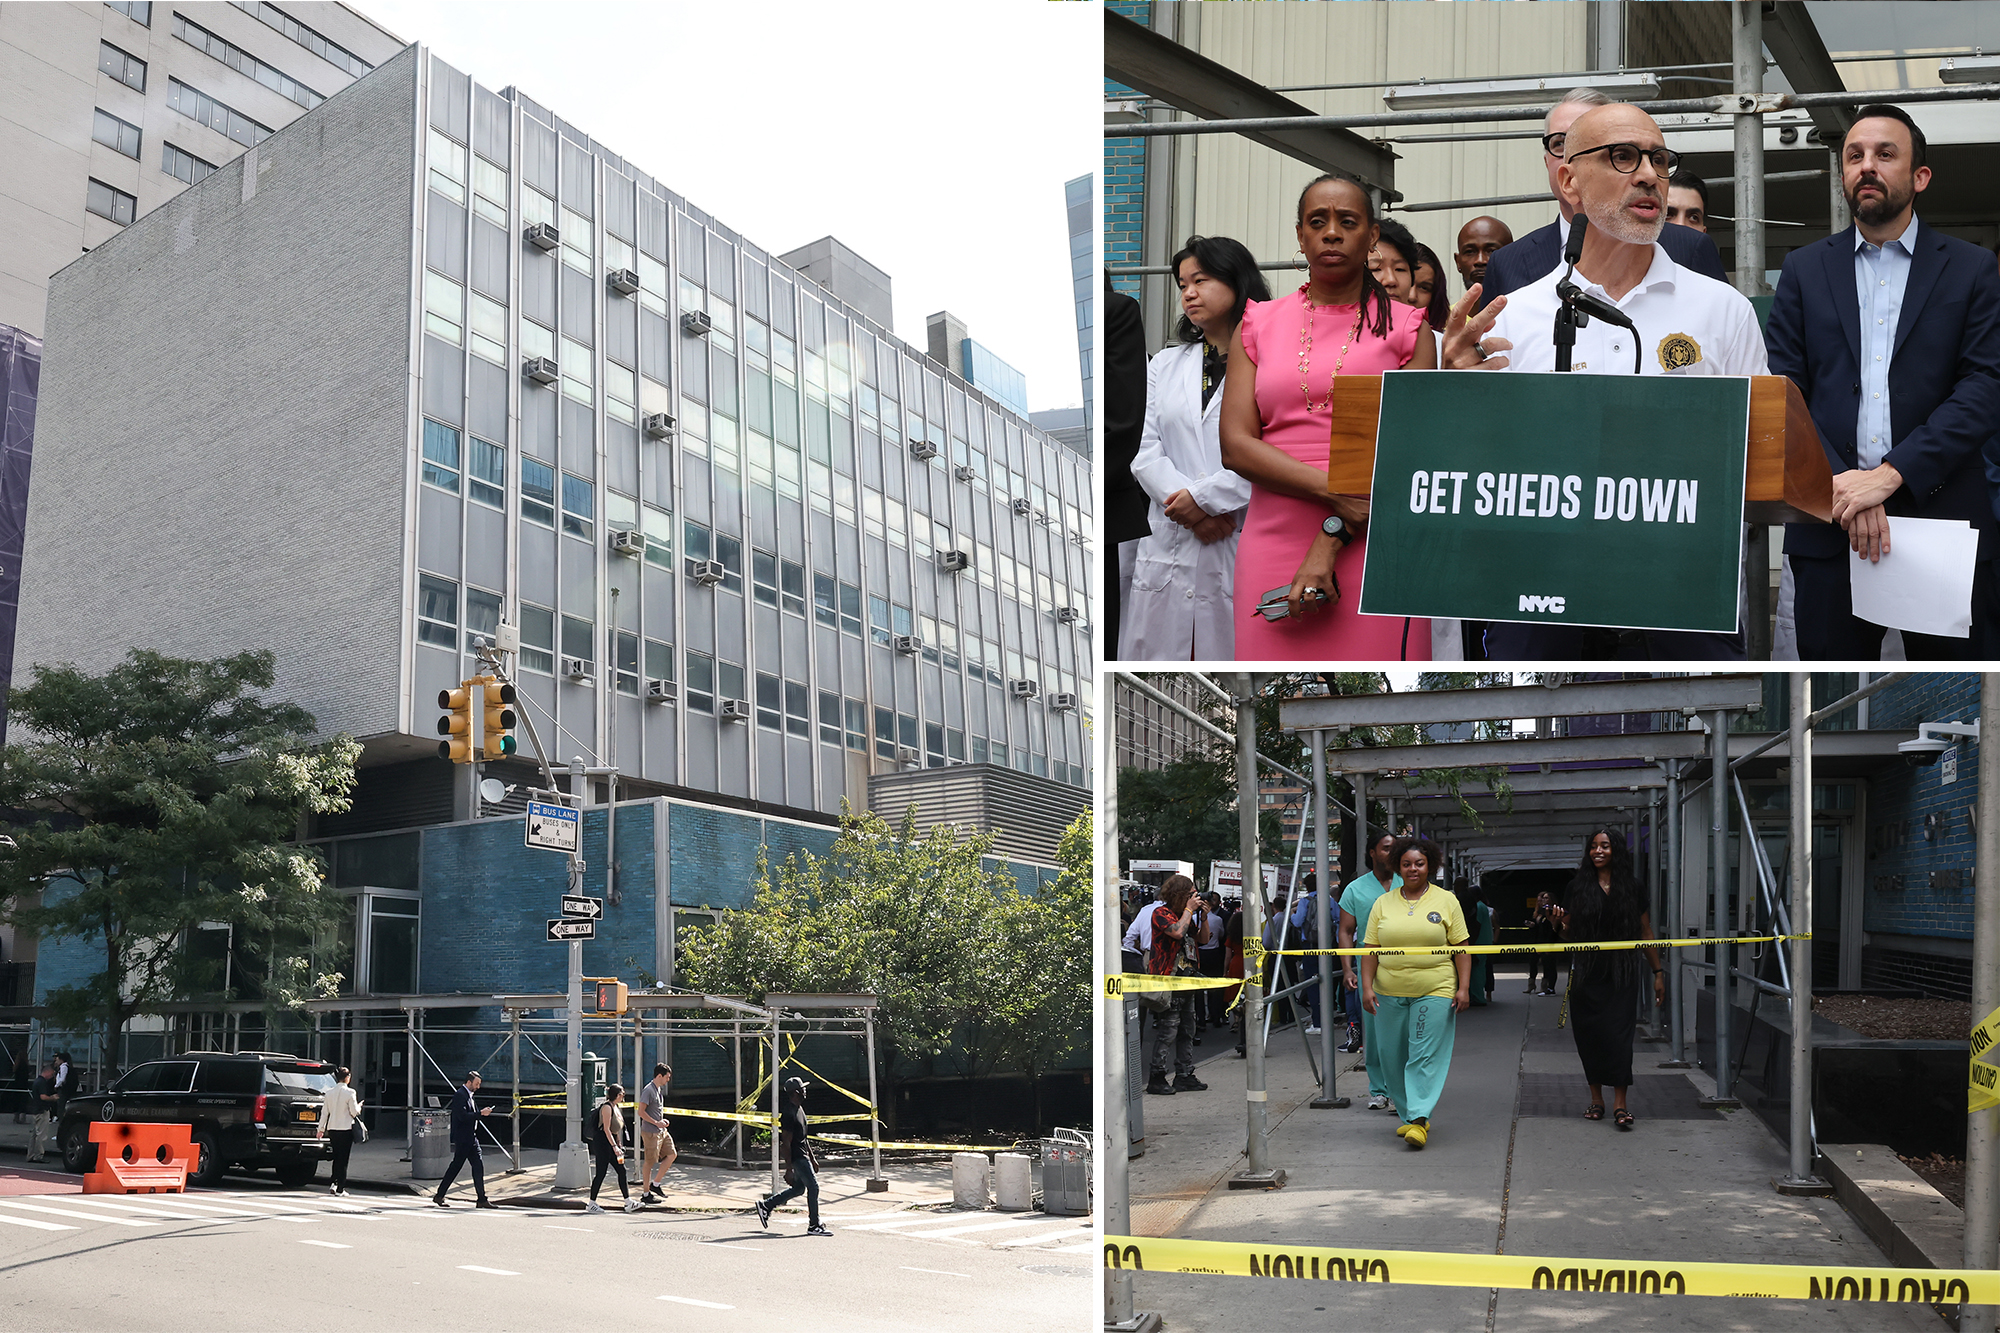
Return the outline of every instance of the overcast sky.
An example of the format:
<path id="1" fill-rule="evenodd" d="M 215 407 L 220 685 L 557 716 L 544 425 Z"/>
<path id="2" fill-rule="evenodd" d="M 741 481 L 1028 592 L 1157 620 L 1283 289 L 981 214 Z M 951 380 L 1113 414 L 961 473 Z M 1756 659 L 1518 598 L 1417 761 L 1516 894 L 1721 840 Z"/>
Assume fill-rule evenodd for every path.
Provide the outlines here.
<path id="1" fill-rule="evenodd" d="M 1082 405 L 1062 183 L 1095 169 L 1100 146 L 1101 16 L 1096 5 L 997 0 L 966 4 L 854 0 L 850 3 L 474 3 L 355 0 L 355 8 L 406 41 L 422 41 L 449 64 L 496 91 L 511 85 L 775 255 L 831 233 L 892 277 L 896 334 L 922 349 L 926 315 L 947 308 L 967 322 L 968 334 L 1023 372 L 1033 410 Z"/>

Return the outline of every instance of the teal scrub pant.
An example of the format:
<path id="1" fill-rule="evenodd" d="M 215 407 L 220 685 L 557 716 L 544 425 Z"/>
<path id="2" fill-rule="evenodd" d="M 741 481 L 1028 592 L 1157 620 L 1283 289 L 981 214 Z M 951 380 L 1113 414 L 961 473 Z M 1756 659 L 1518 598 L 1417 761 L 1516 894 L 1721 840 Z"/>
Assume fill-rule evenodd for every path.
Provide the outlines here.
<path id="1" fill-rule="evenodd" d="M 1369 1041 L 1370 1056 L 1380 1047 L 1389 1094 L 1403 1123 L 1429 1116 L 1442 1093 L 1452 1053 L 1456 1018 L 1452 998 L 1432 996 L 1408 998 L 1378 995 L 1375 1022 L 1376 1039 Z"/>
<path id="2" fill-rule="evenodd" d="M 1389 1095 L 1389 1085 L 1382 1048 L 1378 1034 L 1378 1015 L 1369 1013 L 1363 1005 L 1360 1009 L 1364 1060 L 1368 1079 L 1370 1096 Z M 1384 997 L 1378 996 L 1378 1007 L 1384 1004 Z M 1391 1097 L 1399 1108 L 1401 1101 Z"/>

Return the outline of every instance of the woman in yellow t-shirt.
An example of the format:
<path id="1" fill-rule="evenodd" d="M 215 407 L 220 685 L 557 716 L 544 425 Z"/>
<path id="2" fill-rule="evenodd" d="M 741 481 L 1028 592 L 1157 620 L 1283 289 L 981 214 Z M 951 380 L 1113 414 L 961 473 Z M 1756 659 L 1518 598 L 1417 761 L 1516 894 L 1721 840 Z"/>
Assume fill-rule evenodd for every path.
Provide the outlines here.
<path id="1" fill-rule="evenodd" d="M 1470 1007 L 1471 956 L 1462 954 L 1364 955 L 1362 970 L 1362 1005 L 1375 1016 L 1375 1030 L 1392 1099 L 1402 1122 L 1396 1132 L 1414 1149 L 1424 1148 L 1428 1138 L 1430 1114 L 1442 1092 L 1452 1052 L 1456 1013 Z M 1396 841 L 1390 856 L 1401 877 L 1401 888 L 1382 895 L 1371 909 L 1363 942 L 1368 947 L 1430 949 L 1466 943 L 1470 937 L 1457 897 L 1430 881 L 1441 860 L 1441 849 L 1428 839 L 1407 836 Z"/>

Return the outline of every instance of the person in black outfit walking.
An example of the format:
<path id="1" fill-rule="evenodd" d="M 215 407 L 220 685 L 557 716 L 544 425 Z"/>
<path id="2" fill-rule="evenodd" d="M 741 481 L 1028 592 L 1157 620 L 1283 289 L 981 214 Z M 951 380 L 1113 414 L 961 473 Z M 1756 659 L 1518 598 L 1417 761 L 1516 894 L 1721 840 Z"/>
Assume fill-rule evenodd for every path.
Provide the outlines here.
<path id="1" fill-rule="evenodd" d="M 1563 955 L 1558 952 L 1539 952 L 1528 954 L 1527 993 L 1553 996 L 1556 991 Z M 1555 903 L 1553 894 L 1545 890 L 1540 893 L 1530 923 L 1529 942 L 1537 945 L 1559 943 L 1554 926 Z M 1539 989 L 1537 982 L 1538 972 L 1541 978 Z"/>
<path id="2" fill-rule="evenodd" d="M 1626 1104 L 1632 1078 L 1633 1050 L 1643 955 L 1650 963 L 1656 1000 L 1664 1003 L 1664 980 L 1656 948 L 1578 953 L 1572 960 L 1567 1010 L 1591 1100 L 1583 1118 L 1601 1121 L 1604 1111 L 1601 1088 L 1609 1084 L 1615 1092 L 1614 1120 L 1619 1130 L 1630 1130 L 1635 1121 Z M 1654 939 L 1643 893 L 1634 875 L 1631 857 L 1620 834 L 1601 827 L 1587 837 L 1582 861 L 1570 887 L 1565 905 L 1554 910 L 1555 928 L 1567 943 Z"/>
<path id="3" fill-rule="evenodd" d="M 464 1083 L 455 1093 L 450 1107 L 451 1123 L 451 1142 L 454 1152 L 454 1158 L 436 1190 L 433 1202 L 440 1208 L 450 1207 L 445 1195 L 461 1168 L 469 1162 L 479 1209 L 498 1207 L 488 1199 L 484 1184 L 482 1151 L 477 1136 L 479 1119 L 490 1113 L 490 1107 L 478 1108 L 475 1097 L 483 1081 L 480 1073 L 476 1070 L 468 1073 Z"/>
<path id="4" fill-rule="evenodd" d="M 808 1084 L 795 1076 L 783 1083 L 784 1107 L 781 1118 L 780 1157 L 789 1163 L 787 1177 L 792 1183 L 788 1189 L 759 1200 L 755 1204 L 761 1227 L 767 1228 L 771 1211 L 804 1193 L 808 1201 L 809 1225 L 805 1234 L 813 1236 L 830 1236 L 831 1232 L 821 1224 L 819 1214 L 819 1190 L 804 1107 Z"/>

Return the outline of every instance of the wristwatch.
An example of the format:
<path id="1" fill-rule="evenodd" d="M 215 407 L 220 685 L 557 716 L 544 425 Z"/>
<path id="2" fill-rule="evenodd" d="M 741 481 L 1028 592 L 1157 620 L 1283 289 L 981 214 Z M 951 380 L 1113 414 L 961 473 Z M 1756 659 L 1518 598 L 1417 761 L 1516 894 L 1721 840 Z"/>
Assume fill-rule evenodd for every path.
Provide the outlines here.
<path id="1" fill-rule="evenodd" d="M 1330 515 L 1322 522 L 1322 530 L 1325 535 L 1345 541 L 1350 540 L 1347 526 L 1339 515 Z"/>

